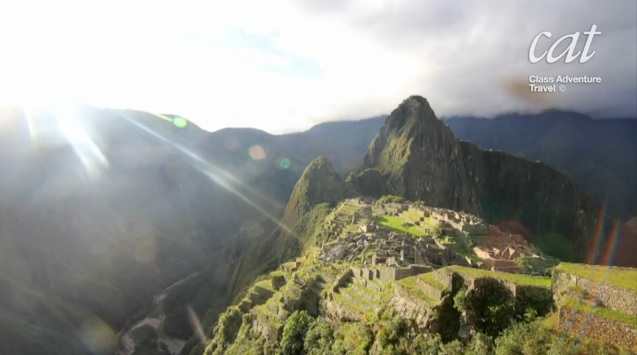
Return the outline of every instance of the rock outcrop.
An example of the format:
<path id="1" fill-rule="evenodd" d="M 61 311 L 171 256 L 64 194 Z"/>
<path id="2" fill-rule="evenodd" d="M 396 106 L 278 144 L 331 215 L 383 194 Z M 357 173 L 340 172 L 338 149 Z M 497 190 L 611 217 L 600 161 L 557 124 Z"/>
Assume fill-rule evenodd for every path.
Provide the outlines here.
<path id="1" fill-rule="evenodd" d="M 584 254 L 590 242 L 596 218 L 596 206 L 569 177 L 542 163 L 535 163 L 497 151 L 482 151 L 473 144 L 456 139 L 451 130 L 438 119 L 426 99 L 414 95 L 404 101 L 388 118 L 370 147 L 361 164 L 351 175 L 350 180 L 361 193 L 376 196 L 387 193 L 402 196 L 410 201 L 423 200 L 429 205 L 463 211 L 481 216 L 491 222 L 507 220 L 517 220 L 534 233 L 557 232 L 570 240 L 580 259 Z M 385 180 L 384 186 L 377 191 L 378 177 L 373 178 L 370 169 L 376 170 Z"/>

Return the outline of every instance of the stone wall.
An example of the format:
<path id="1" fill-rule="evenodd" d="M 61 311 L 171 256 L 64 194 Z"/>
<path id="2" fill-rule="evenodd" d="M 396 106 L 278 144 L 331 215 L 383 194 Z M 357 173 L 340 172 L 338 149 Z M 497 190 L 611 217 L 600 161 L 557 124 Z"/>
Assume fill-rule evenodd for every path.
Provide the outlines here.
<path id="1" fill-rule="evenodd" d="M 347 285 L 350 281 L 350 280 L 353 275 L 353 273 L 351 269 L 350 269 L 341 274 L 334 282 L 332 289 L 332 292 L 337 292 L 339 288 L 340 288 Z"/>
<path id="2" fill-rule="evenodd" d="M 579 298 L 588 296 L 595 299 L 598 305 L 605 306 L 637 317 L 637 292 L 611 285 L 597 282 L 582 278 L 555 268 L 552 277 L 552 290 L 557 303 L 563 297 L 573 293 L 574 298 Z"/>
<path id="3" fill-rule="evenodd" d="M 432 267 L 425 265 L 416 265 L 412 264 L 404 268 L 396 268 L 383 266 L 379 266 L 377 270 L 378 270 L 379 278 L 385 281 L 397 281 L 409 277 L 432 271 Z"/>
<path id="4" fill-rule="evenodd" d="M 451 289 L 453 272 L 450 271 L 445 269 L 441 269 L 434 271 L 434 279 L 448 289 Z"/>
<path id="5" fill-rule="evenodd" d="M 623 323 L 606 318 L 593 313 L 562 307 L 559 311 L 559 326 L 561 331 L 571 334 L 577 334 L 577 337 L 595 339 L 601 342 L 611 344 L 637 352 L 637 328 L 631 327 Z"/>
<path id="6" fill-rule="evenodd" d="M 252 326 L 255 330 L 261 334 L 267 343 L 276 344 L 281 335 L 282 331 L 282 327 L 277 325 L 279 321 L 278 319 L 272 320 L 268 318 L 273 317 L 278 317 L 275 315 L 269 315 L 263 312 L 256 312 L 256 315 L 253 321 Z"/>
<path id="7" fill-rule="evenodd" d="M 418 327 L 422 330 L 424 330 L 428 328 L 432 320 L 433 308 L 423 300 L 414 296 L 399 285 L 397 285 L 390 301 L 388 304 L 389 308 L 402 317 L 402 318 L 414 320 Z"/>
<path id="8" fill-rule="evenodd" d="M 440 290 L 421 279 L 417 277 L 416 282 L 416 286 L 428 296 L 434 300 L 436 301 L 440 301 L 445 293 L 445 291 L 444 290 Z"/>

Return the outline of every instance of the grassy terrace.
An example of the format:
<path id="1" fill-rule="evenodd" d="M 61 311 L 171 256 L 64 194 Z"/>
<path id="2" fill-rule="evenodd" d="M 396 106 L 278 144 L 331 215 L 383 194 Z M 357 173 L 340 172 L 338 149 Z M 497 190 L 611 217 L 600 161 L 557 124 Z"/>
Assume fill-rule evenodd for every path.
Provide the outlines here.
<path id="1" fill-rule="evenodd" d="M 272 281 L 271 279 L 268 279 L 257 282 L 255 285 L 255 287 L 259 287 L 263 289 L 268 290 L 274 293 L 275 292 L 276 292 L 272 286 Z"/>
<path id="2" fill-rule="evenodd" d="M 424 281 L 428 284 L 432 286 L 441 291 L 444 291 L 446 287 L 435 279 L 434 276 L 434 272 L 430 272 L 417 276 L 413 277 L 415 278 L 419 278 Z"/>
<path id="3" fill-rule="evenodd" d="M 396 283 L 410 293 L 418 298 L 423 300 L 430 305 L 434 306 L 438 304 L 437 302 L 423 292 L 416 284 L 416 276 L 412 276 L 401 280 Z"/>
<path id="4" fill-rule="evenodd" d="M 637 317 L 605 307 L 595 307 L 571 298 L 567 298 L 561 303 L 561 307 L 572 309 L 590 314 L 592 314 L 623 323 L 629 325 L 633 327 L 637 327 Z"/>
<path id="5" fill-rule="evenodd" d="M 406 221 L 399 217 L 393 216 L 383 216 L 381 217 L 377 217 L 377 221 L 378 225 L 382 226 L 400 233 L 405 234 L 409 234 L 417 236 L 427 236 L 424 232 L 420 227 L 416 226 L 405 226 Z"/>
<path id="6" fill-rule="evenodd" d="M 560 270 L 577 276 L 585 279 L 620 287 L 634 291 L 637 291 L 637 269 L 615 267 L 611 267 L 595 265 L 564 263 L 560 263 L 556 268 L 556 270 Z"/>
<path id="7" fill-rule="evenodd" d="M 367 298 L 371 300 L 372 299 L 377 295 L 377 293 L 370 289 L 362 285 L 358 284 L 350 284 L 349 287 L 350 288 L 358 290 L 367 295 Z"/>
<path id="8" fill-rule="evenodd" d="M 345 305 L 350 308 L 353 309 L 362 314 L 366 314 L 369 310 L 366 309 L 352 302 L 339 293 L 334 293 L 333 295 L 335 300 L 336 300 L 340 303 Z"/>
<path id="9" fill-rule="evenodd" d="M 423 226 L 429 228 L 433 229 L 437 227 L 438 227 L 438 225 L 437 221 L 430 217 L 425 217 L 423 222 L 419 220 L 422 216 L 422 214 L 412 210 L 409 210 L 402 213 L 401 216 L 405 219 L 411 222 L 419 221 Z"/>
<path id="10" fill-rule="evenodd" d="M 550 278 L 515 274 L 471 268 L 454 265 L 447 267 L 447 269 L 473 278 L 488 277 L 499 279 L 505 281 L 518 285 L 533 286 L 546 288 L 550 288 L 551 282 Z"/>

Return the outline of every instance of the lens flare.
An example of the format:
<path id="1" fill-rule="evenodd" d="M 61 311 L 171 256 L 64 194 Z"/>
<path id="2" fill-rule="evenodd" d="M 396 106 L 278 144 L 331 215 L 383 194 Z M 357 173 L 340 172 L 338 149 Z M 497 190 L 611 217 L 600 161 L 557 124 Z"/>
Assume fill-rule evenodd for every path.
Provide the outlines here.
<path id="1" fill-rule="evenodd" d="M 172 120 L 172 121 L 175 126 L 179 128 L 184 128 L 188 125 L 188 121 L 185 119 L 181 117 L 177 117 Z"/>
<path id="2" fill-rule="evenodd" d="M 254 160 L 262 160 L 266 158 L 266 152 L 264 148 L 262 146 L 258 145 L 254 145 L 249 148 L 249 156 Z"/>
<path id="3" fill-rule="evenodd" d="M 277 165 L 280 169 L 285 170 L 291 169 L 292 163 L 289 158 L 282 158 L 277 161 Z"/>

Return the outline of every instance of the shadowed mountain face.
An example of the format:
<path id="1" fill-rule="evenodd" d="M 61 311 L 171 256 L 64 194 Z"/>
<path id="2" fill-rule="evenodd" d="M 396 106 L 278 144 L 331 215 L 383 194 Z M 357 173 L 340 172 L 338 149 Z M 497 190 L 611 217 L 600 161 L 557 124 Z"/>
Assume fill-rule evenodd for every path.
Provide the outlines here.
<path id="1" fill-rule="evenodd" d="M 242 225 L 252 220 L 264 218 L 263 210 L 277 218 L 291 189 L 285 184 L 291 172 L 276 167 L 269 158 L 235 160 L 230 150 L 207 146 L 204 142 L 209 134 L 192 125 L 179 129 L 171 121 L 140 112 L 100 110 L 85 107 L 66 112 L 5 112 L 2 119 L 2 170 L 0 174 L 0 280 L 4 297 L 0 298 L 0 314 L 9 331 L 1 334 L 1 353 L 43 353 L 56 334 L 65 336 L 55 341 L 68 343 L 70 353 L 87 352 L 112 353 L 112 337 L 128 317 L 152 302 L 152 297 L 157 291 L 195 271 L 213 267 L 229 237 L 236 233 Z M 84 333 L 94 331 L 105 340 L 93 345 Z M 53 347 L 63 353 L 66 346 Z"/>
<path id="2" fill-rule="evenodd" d="M 165 287 L 197 271 L 203 271 L 206 282 L 185 297 L 165 327 L 169 335 L 187 337 L 190 333 L 185 307 L 189 302 L 200 317 L 208 309 L 223 309 L 242 285 L 235 280 L 248 281 L 247 277 L 264 265 L 241 265 L 241 246 L 250 242 L 243 232 L 260 227 L 259 236 L 267 236 L 276 226 L 295 183 L 306 165 L 320 153 L 335 156 L 338 149 L 348 149 L 347 142 L 320 150 L 315 132 L 276 136 L 253 130 L 227 130 L 209 133 L 173 116 L 158 116 L 140 112 L 77 107 L 63 112 L 5 109 L 0 112 L 0 297 L 0 353 L 113 353 L 115 334 L 129 317 L 142 315 L 154 296 Z M 318 151 L 294 149 L 304 141 L 313 142 Z M 350 169 L 358 158 L 349 162 L 341 159 L 342 169 Z"/>
<path id="3" fill-rule="evenodd" d="M 421 97 L 410 97 L 390 114 L 379 134 L 372 143 L 360 166 L 350 178 L 362 193 L 374 196 L 389 193 L 402 196 L 410 200 L 423 200 L 425 204 L 464 211 L 482 216 L 493 222 L 504 221 L 517 221 L 534 233 L 557 232 L 570 240 L 579 258 L 583 257 L 590 242 L 595 221 L 596 206 L 568 176 L 557 171 L 542 163 L 535 163 L 500 152 L 481 150 L 471 143 L 457 140 L 450 129 L 437 118 L 426 100 Z M 385 181 L 384 192 L 376 191 L 380 174 Z M 361 181 L 375 181 L 371 186 Z"/>
<path id="4" fill-rule="evenodd" d="M 556 111 L 549 111 L 536 115 L 505 115 L 490 119 L 483 119 L 471 117 L 446 118 L 445 122 L 459 139 L 470 141 L 483 149 L 496 149 L 532 160 L 539 160 L 569 175 L 596 201 L 605 202 L 610 214 L 626 219 L 637 214 L 637 163 L 635 159 L 637 152 L 635 140 L 637 136 L 637 119 L 604 119 L 594 120 L 587 116 L 572 112 Z"/>

